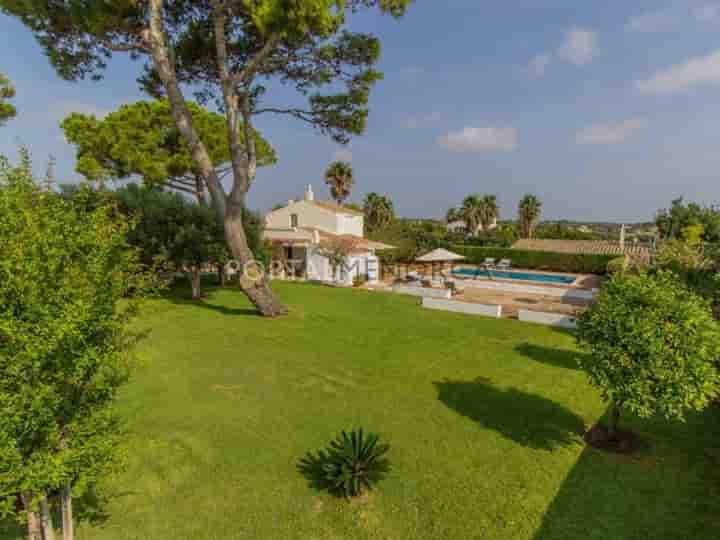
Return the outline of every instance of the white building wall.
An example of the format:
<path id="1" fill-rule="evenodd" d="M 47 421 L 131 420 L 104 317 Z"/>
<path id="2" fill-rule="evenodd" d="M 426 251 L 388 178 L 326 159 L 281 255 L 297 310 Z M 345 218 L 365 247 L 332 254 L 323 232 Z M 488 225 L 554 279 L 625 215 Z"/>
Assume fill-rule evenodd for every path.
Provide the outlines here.
<path id="1" fill-rule="evenodd" d="M 331 233 L 338 234 L 338 215 L 331 211 L 303 200 L 301 201 L 290 202 L 287 206 L 273 211 L 267 214 L 265 220 L 265 226 L 269 229 L 286 229 L 291 227 L 291 214 L 298 214 L 298 227 L 314 227 Z"/>
<path id="2" fill-rule="evenodd" d="M 364 233 L 364 220 L 363 216 L 355 215 L 338 215 L 338 234 L 355 235 L 353 236 L 363 237 Z"/>

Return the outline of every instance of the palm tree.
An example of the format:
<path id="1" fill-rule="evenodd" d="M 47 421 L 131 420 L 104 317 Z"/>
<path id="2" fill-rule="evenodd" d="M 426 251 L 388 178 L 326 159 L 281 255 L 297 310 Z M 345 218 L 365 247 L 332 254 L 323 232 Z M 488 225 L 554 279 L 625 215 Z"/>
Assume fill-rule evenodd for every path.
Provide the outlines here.
<path id="1" fill-rule="evenodd" d="M 354 184 L 354 180 L 352 167 L 349 162 L 335 161 L 329 165 L 325 173 L 324 179 L 326 184 L 330 187 L 332 197 L 340 206 L 349 196 L 352 188 Z"/>
<path id="2" fill-rule="evenodd" d="M 486 195 L 482 197 L 481 201 L 479 217 L 480 223 L 483 231 L 488 231 L 496 222 L 499 216 L 499 208 L 497 202 L 497 195 Z"/>
<path id="3" fill-rule="evenodd" d="M 526 194 L 519 203 L 518 210 L 518 219 L 521 238 L 532 238 L 541 214 L 542 202 L 534 195 L 530 194 Z"/>
<path id="4" fill-rule="evenodd" d="M 480 215 L 481 216 L 483 206 L 482 199 L 479 195 L 468 195 L 463 201 L 462 205 L 458 210 L 460 218 L 464 221 L 467 234 L 474 235 L 477 231 L 481 223 Z"/>
<path id="5" fill-rule="evenodd" d="M 369 230 L 380 230 L 390 225 L 395 220 L 394 207 L 392 202 L 388 197 L 372 192 L 367 194 L 364 200 L 364 208 L 365 222 Z"/>
<path id="6" fill-rule="evenodd" d="M 461 208 L 453 207 L 447 210 L 446 217 L 446 223 L 450 223 L 458 221 L 462 221 L 463 219 Z"/>

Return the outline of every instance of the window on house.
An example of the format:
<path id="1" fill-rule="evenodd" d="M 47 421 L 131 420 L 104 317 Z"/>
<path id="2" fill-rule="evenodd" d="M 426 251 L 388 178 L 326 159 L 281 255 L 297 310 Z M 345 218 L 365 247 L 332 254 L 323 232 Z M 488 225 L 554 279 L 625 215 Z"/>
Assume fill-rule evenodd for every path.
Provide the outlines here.
<path id="1" fill-rule="evenodd" d="M 296 214 L 291 214 L 290 217 L 290 224 L 291 228 L 295 228 L 298 227 L 298 215 Z"/>

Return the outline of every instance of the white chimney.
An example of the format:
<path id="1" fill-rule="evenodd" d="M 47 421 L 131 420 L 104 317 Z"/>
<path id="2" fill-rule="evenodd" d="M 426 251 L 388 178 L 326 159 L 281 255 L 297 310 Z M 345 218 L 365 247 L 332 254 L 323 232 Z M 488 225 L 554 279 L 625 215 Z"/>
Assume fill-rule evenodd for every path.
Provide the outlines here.
<path id="1" fill-rule="evenodd" d="M 621 227 L 619 244 L 621 249 L 624 250 L 625 246 L 625 226 L 624 223 Z"/>
<path id="2" fill-rule="evenodd" d="M 318 230 L 313 230 L 313 244 L 319 244 L 320 242 L 320 235 Z"/>
<path id="3" fill-rule="evenodd" d="M 305 201 L 314 201 L 314 194 L 312 188 L 313 187 L 309 184 L 306 189 L 304 196 Z"/>

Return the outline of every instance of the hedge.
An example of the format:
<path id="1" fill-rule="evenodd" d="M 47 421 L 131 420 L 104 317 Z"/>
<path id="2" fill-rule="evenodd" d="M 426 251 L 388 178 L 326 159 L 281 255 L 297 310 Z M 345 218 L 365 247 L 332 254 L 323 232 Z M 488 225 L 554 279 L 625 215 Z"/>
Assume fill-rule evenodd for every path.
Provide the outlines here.
<path id="1" fill-rule="evenodd" d="M 460 254 L 464 255 L 469 263 L 476 264 L 483 263 L 486 258 L 503 259 L 508 259 L 512 261 L 513 266 L 521 268 L 573 273 L 606 274 L 608 263 L 617 257 L 617 255 L 599 254 L 578 254 L 501 248 L 454 245 L 453 250 Z"/>

